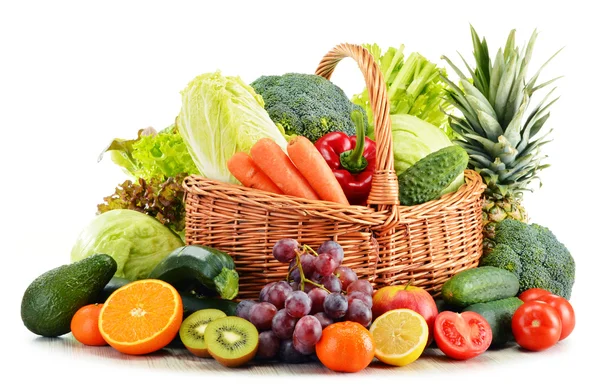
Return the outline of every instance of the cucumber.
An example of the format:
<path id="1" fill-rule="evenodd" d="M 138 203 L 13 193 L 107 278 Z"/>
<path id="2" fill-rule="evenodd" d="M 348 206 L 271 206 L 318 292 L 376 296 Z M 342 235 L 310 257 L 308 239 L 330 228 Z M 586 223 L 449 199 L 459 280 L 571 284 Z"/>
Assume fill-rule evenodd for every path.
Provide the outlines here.
<path id="1" fill-rule="evenodd" d="M 182 317 L 185 318 L 194 312 L 203 309 L 218 309 L 231 316 L 235 315 L 235 311 L 237 306 L 237 302 L 230 300 L 215 298 L 200 298 L 188 293 L 180 293 L 182 300 L 184 316 Z M 126 279 L 117 277 L 113 277 L 104 288 L 95 301 L 102 304 L 114 291 L 129 283 L 131 281 Z"/>
<path id="2" fill-rule="evenodd" d="M 492 346 L 499 347 L 514 339 L 512 331 L 512 317 L 516 311 L 524 302 L 517 297 L 511 297 L 484 303 L 473 304 L 465 308 L 464 311 L 473 311 L 483 316 L 491 326 L 493 339 L 492 340 Z"/>
<path id="3" fill-rule="evenodd" d="M 452 145 L 431 153 L 418 161 L 398 176 L 400 204 L 410 206 L 424 203 L 438 198 L 442 195 L 444 190 L 466 169 L 469 159 L 467 152 L 461 147 L 457 145 Z"/>
<path id="4" fill-rule="evenodd" d="M 516 296 L 519 289 L 519 280 L 512 272 L 492 266 L 484 266 L 461 271 L 453 276 L 442 285 L 441 295 L 444 301 L 448 304 L 461 307 L 466 307 L 473 304 L 479 303 L 483 303 Z"/>
<path id="5" fill-rule="evenodd" d="M 238 295 L 239 277 L 231 256 L 214 248 L 196 245 L 189 245 L 178 248 L 165 257 L 152 271 L 148 278 L 160 279 L 173 285 L 178 291 L 192 293 L 198 295 L 217 295 L 224 299 L 233 299 Z"/>

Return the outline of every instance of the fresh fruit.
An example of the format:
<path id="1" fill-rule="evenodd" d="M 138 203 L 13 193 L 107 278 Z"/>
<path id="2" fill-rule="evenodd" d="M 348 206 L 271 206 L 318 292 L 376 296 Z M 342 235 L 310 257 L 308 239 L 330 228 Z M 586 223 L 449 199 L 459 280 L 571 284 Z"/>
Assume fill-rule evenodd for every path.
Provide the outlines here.
<path id="1" fill-rule="evenodd" d="M 183 307 L 181 297 L 172 285 L 160 280 L 152 279 L 145 279 L 132 282 L 116 290 L 105 302 L 99 317 L 99 329 L 104 339 L 114 348 L 122 353 L 139 355 L 153 352 L 163 348 L 173 340 L 178 333 L 182 322 L 183 314 Z"/>
<path id="2" fill-rule="evenodd" d="M 278 355 L 278 357 L 281 362 L 294 364 L 299 363 L 307 362 L 309 357 L 296 350 L 291 339 L 281 341 L 280 345 L 280 349 Z"/>
<path id="3" fill-rule="evenodd" d="M 343 291 L 346 291 L 349 285 L 359 279 L 358 278 L 355 272 L 351 268 L 344 266 L 340 266 L 334 271 L 334 275 L 338 277 L 341 283 L 341 287 Z"/>
<path id="4" fill-rule="evenodd" d="M 307 315 L 298 320 L 293 333 L 293 347 L 301 353 L 306 355 L 314 353 L 316 343 L 320 340 L 322 333 L 322 328 L 319 320 L 315 317 L 311 315 Z"/>
<path id="5" fill-rule="evenodd" d="M 44 273 L 38 277 L 27 287 L 22 298 L 21 307 L 21 318 L 27 329 L 36 334 L 47 337 L 56 337 L 70 332 L 72 319 L 76 312 L 83 306 L 95 303 L 97 298 L 104 287 L 114 275 L 117 269 L 117 264 L 113 258 L 104 254 L 97 254 L 74 263 L 63 265 Z"/>
<path id="6" fill-rule="evenodd" d="M 257 328 L 251 323 L 245 319 L 233 316 L 229 316 L 223 318 L 217 319 L 209 323 L 205 331 L 205 339 L 209 354 L 217 361 L 223 365 L 229 367 L 238 367 L 248 362 L 254 358 L 258 350 L 259 338 L 259 334 Z"/>
<path id="7" fill-rule="evenodd" d="M 308 295 L 311 300 L 312 305 L 311 306 L 311 314 L 317 313 L 323 311 L 323 305 L 325 298 L 330 294 L 323 289 L 316 288 L 309 291 Z"/>
<path id="8" fill-rule="evenodd" d="M 524 291 L 517 297 L 524 302 L 535 300 L 536 300 L 540 297 L 546 295 L 551 294 L 551 292 L 541 288 L 531 288 Z"/>
<path id="9" fill-rule="evenodd" d="M 299 243 L 294 239 L 288 238 L 278 240 L 274 245 L 272 252 L 274 258 L 281 262 L 288 262 L 296 258 L 296 253 L 299 249 Z"/>
<path id="10" fill-rule="evenodd" d="M 275 315 L 272 320 L 271 328 L 275 335 L 281 339 L 291 339 L 298 319 L 289 315 L 285 309 L 280 309 Z"/>
<path id="11" fill-rule="evenodd" d="M 204 309 L 217 309 L 222 311 L 228 315 L 236 315 L 238 304 L 236 301 L 209 297 L 204 297 L 200 298 L 193 294 L 189 293 L 182 293 L 181 296 L 183 307 L 183 318 L 185 318 L 197 311 Z M 103 302 L 116 290 L 130 283 L 131 281 L 127 279 L 118 277 L 113 277 L 103 289 L 96 302 Z"/>
<path id="12" fill-rule="evenodd" d="M 346 320 L 355 322 L 360 324 L 365 327 L 369 327 L 371 323 L 372 319 L 372 312 L 370 308 L 363 301 L 359 300 L 354 300 L 348 304 L 348 309 L 344 318 Z"/>
<path id="13" fill-rule="evenodd" d="M 544 302 L 556 309 L 560 316 L 561 320 L 561 334 L 559 340 L 563 340 L 571 334 L 575 326 L 575 315 L 574 310 L 572 306 L 568 300 L 557 295 L 548 294 L 546 295 L 540 296 L 537 300 Z"/>
<path id="14" fill-rule="evenodd" d="M 280 347 L 280 340 L 273 331 L 269 330 L 270 331 L 264 331 L 259 334 L 259 342 L 257 351 L 256 358 L 265 359 L 272 359 L 276 357 L 279 351 Z"/>
<path id="15" fill-rule="evenodd" d="M 451 145 L 438 150 L 427 155 L 418 161 L 398 176 L 399 194 L 400 204 L 409 206 L 421 204 L 439 198 L 444 192 L 444 190 L 462 174 L 466 168 L 469 160 L 469 156 L 465 150 L 459 145 Z"/>
<path id="16" fill-rule="evenodd" d="M 433 339 L 433 330 L 435 318 L 438 314 L 438 310 L 434 299 L 425 289 L 408 284 L 408 285 L 387 286 L 377 290 L 373 296 L 373 316 L 376 318 L 390 310 L 403 308 L 410 309 L 420 314 L 426 320 L 428 327 L 428 338 L 427 345 L 429 345 Z"/>
<path id="17" fill-rule="evenodd" d="M 503 345 L 509 341 L 514 339 L 512 332 L 512 318 L 516 310 L 523 304 L 522 300 L 516 297 L 512 297 L 484 303 L 480 303 L 471 305 L 465 308 L 464 311 L 470 311 L 478 313 L 484 317 L 490 326 L 492 331 L 492 342 L 491 346 L 498 347 Z"/>
<path id="18" fill-rule="evenodd" d="M 339 319 L 345 316 L 348 307 L 348 302 L 346 297 L 340 293 L 330 293 L 325 299 L 323 305 L 324 311 L 327 315 L 333 319 Z"/>
<path id="19" fill-rule="evenodd" d="M 343 372 L 357 372 L 367 367 L 373 360 L 375 353 L 375 345 L 373 337 L 369 331 L 363 326 L 357 323 L 348 321 L 338 322 L 326 327 L 322 332 L 321 338 L 316 345 L 316 353 L 319 360 L 328 368 L 334 371 Z"/>
<path id="20" fill-rule="evenodd" d="M 429 331 L 427 323 L 424 317 L 414 310 L 404 309 L 393 309 L 376 318 L 370 328 L 375 344 L 375 356 L 381 361 L 387 364 L 397 366 L 404 366 L 413 362 L 419 358 L 423 352 L 427 344 Z"/>
<path id="21" fill-rule="evenodd" d="M 235 311 L 234 315 L 242 318 L 249 320 L 249 312 L 252 307 L 256 304 L 256 301 L 252 300 L 243 300 L 238 303 L 238 304 Z"/>
<path id="22" fill-rule="evenodd" d="M 315 345 L 321 338 L 322 330 L 336 322 L 353 321 L 367 327 L 372 322 L 373 287 L 368 281 L 358 280 L 356 273 L 346 266 L 340 266 L 343 261 L 343 250 L 339 243 L 332 241 L 322 242 L 317 252 L 307 245 L 302 245 L 293 239 L 282 239 L 277 241 L 273 253 L 277 260 L 288 265 L 287 275 L 284 281 L 270 282 L 261 289 L 257 302 L 250 300 L 242 300 L 236 308 L 236 315 L 247 319 L 261 331 L 258 357 L 265 359 L 276 359 L 289 363 L 306 362 L 310 357 L 314 357 Z M 272 355 L 278 345 L 277 358 Z M 287 258 L 293 255 L 292 260 Z M 343 288 L 349 289 L 347 293 Z"/>
<path id="23" fill-rule="evenodd" d="M 317 251 L 317 254 L 329 254 L 338 265 L 343 261 L 344 257 L 344 253 L 343 249 L 339 243 L 330 240 L 325 242 L 320 245 Z"/>
<path id="24" fill-rule="evenodd" d="M 561 320 L 559 312 L 549 304 L 535 300 L 524 303 L 514 314 L 512 320 L 512 328 L 517 344 L 528 350 L 537 351 L 548 349 L 559 341 L 562 330 Z"/>
<path id="25" fill-rule="evenodd" d="M 368 307 L 372 309 L 373 305 L 373 297 L 364 293 L 365 292 L 358 291 L 354 291 L 347 296 L 348 298 L 349 305 L 355 300 L 359 300 L 366 304 L 367 306 Z"/>
<path id="26" fill-rule="evenodd" d="M 267 330 L 271 328 L 271 324 L 273 318 L 277 312 L 277 308 L 273 304 L 266 302 L 260 302 L 253 306 L 249 311 L 249 321 L 260 330 Z"/>
<path id="27" fill-rule="evenodd" d="M 475 268 L 464 270 L 454 275 L 443 284 L 441 294 L 444 300 L 449 304 L 461 307 L 465 307 L 473 304 L 492 301 L 515 296 L 519 289 L 519 280 L 514 274 L 507 270 L 489 266 L 483 266 Z"/>
<path id="28" fill-rule="evenodd" d="M 203 309 L 195 312 L 184 319 L 180 327 L 179 334 L 181 340 L 184 346 L 193 354 L 200 357 L 210 357 L 205 340 L 205 331 L 208 324 L 216 319 L 222 318 L 227 316 L 224 312 L 214 309 Z"/>
<path id="29" fill-rule="evenodd" d="M 224 299 L 232 299 L 237 296 L 239 279 L 232 257 L 228 254 L 213 248 L 199 245 L 188 245 L 176 249 L 168 255 L 153 269 L 148 278 L 162 280 L 172 285 L 182 292 L 191 292 L 217 295 Z"/>
<path id="30" fill-rule="evenodd" d="M 365 280 L 357 280 L 349 285 L 347 291 L 348 295 L 356 291 L 359 291 L 365 293 L 366 295 L 373 296 L 373 287 L 369 281 Z"/>
<path id="31" fill-rule="evenodd" d="M 471 311 L 459 313 L 444 311 L 439 314 L 435 320 L 434 333 L 434 337 L 437 345 L 444 354 L 452 358 L 459 360 L 466 360 L 478 356 L 487 350 L 491 344 L 492 340 L 492 331 L 490 326 L 486 320 L 479 314 Z"/>
<path id="32" fill-rule="evenodd" d="M 266 294 L 265 301 L 270 303 L 274 305 L 278 309 L 283 308 L 287 298 L 293 291 L 291 285 L 287 282 L 283 281 L 279 281 L 272 286 Z"/>
<path id="33" fill-rule="evenodd" d="M 531 182 L 538 179 L 539 170 L 549 167 L 541 161 L 546 157 L 539 148 L 548 142 L 544 140 L 549 132 L 540 132 L 549 116 L 549 108 L 556 100 L 547 101 L 553 90 L 541 100 L 531 96 L 557 79 L 537 84 L 541 68 L 530 78 L 526 75 L 537 34 L 533 33 L 526 49 L 515 46 L 515 30 L 511 31 L 504 50 L 499 49 L 496 56 L 489 54 L 486 39 L 481 40 L 473 28 L 471 30 L 476 67 L 465 76 L 450 60 L 446 59 L 459 76 L 461 88 L 442 75 L 442 79 L 450 85 L 449 99 L 464 114 L 463 118 L 450 116 L 450 125 L 459 137 L 455 142 L 465 148 L 470 156 L 469 167 L 480 173 L 486 186 L 483 212 L 484 252 L 488 251 L 487 238 L 493 238 L 496 224 L 507 218 L 527 222 L 527 215 L 521 204 L 522 193 L 529 189 Z M 530 109 L 531 102 L 537 103 Z"/>
<path id="34" fill-rule="evenodd" d="M 76 340 L 85 345 L 94 346 L 101 346 L 108 345 L 100 333 L 98 326 L 99 315 L 103 304 L 90 304 L 78 309 L 71 321 L 71 330 L 72 334 Z"/>

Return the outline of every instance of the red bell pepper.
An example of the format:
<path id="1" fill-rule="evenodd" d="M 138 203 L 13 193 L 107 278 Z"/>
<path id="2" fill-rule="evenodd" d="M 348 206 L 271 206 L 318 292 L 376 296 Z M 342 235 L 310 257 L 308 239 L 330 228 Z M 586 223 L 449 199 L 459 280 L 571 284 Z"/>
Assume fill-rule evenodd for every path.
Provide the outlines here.
<path id="1" fill-rule="evenodd" d="M 354 111 L 351 115 L 356 127 L 356 136 L 351 136 L 339 131 L 329 133 L 321 137 L 314 145 L 325 159 L 341 186 L 351 205 L 365 205 L 371 188 L 373 175 L 376 164 L 376 143 L 365 136 L 364 122 L 362 112 Z"/>

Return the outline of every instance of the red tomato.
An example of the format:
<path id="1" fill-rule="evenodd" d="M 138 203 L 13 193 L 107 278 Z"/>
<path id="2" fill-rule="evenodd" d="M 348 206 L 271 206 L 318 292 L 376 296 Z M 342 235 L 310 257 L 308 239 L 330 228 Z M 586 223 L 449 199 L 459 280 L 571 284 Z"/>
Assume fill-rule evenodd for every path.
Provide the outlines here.
<path id="1" fill-rule="evenodd" d="M 526 302 L 517 309 L 512 318 L 512 329 L 516 342 L 522 347 L 528 350 L 537 351 L 545 350 L 558 342 L 561 334 L 562 325 L 558 311 L 549 304 L 535 300 Z"/>
<path id="2" fill-rule="evenodd" d="M 443 353 L 452 358 L 460 360 L 464 360 L 472 358 L 479 355 L 488 349 L 492 340 L 492 331 L 490 325 L 482 316 L 477 313 L 469 311 L 458 313 L 447 311 L 440 312 L 435 320 L 434 331 L 434 337 L 437 345 Z"/>
<path id="3" fill-rule="evenodd" d="M 107 345 L 107 343 L 102 336 L 99 330 L 99 317 L 103 304 L 91 304 L 80 308 L 73 317 L 71 321 L 71 331 L 76 340 L 77 340 L 83 344 L 93 346 L 100 346 Z"/>
<path id="4" fill-rule="evenodd" d="M 518 298 L 524 302 L 526 302 L 538 299 L 541 295 L 542 296 L 550 294 L 552 293 L 548 291 L 540 288 L 531 288 L 527 290 L 526 290 L 519 295 Z"/>
<path id="5" fill-rule="evenodd" d="M 565 339 L 573 330 L 575 326 L 575 315 L 574 310 L 569 301 L 562 297 L 557 295 L 552 294 L 548 294 L 540 297 L 536 300 L 542 301 L 548 304 L 557 310 L 559 314 L 561 321 L 562 329 L 561 334 L 559 340 Z"/>

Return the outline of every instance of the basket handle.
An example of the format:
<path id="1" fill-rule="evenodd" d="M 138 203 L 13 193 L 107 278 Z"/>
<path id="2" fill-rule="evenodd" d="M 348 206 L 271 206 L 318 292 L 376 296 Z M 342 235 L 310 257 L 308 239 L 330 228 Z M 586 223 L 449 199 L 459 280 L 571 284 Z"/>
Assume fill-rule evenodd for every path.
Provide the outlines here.
<path id="1" fill-rule="evenodd" d="M 335 47 L 324 56 L 316 70 L 316 74 L 329 79 L 338 63 L 346 57 L 350 57 L 356 61 L 364 76 L 373 114 L 373 121 L 376 143 L 376 169 L 374 173 L 371 190 L 367 201 L 368 205 L 377 205 L 377 210 L 389 209 L 389 205 L 398 205 L 398 184 L 394 166 L 393 147 L 387 90 L 383 76 L 373 57 L 366 49 L 359 45 L 344 43 Z"/>

